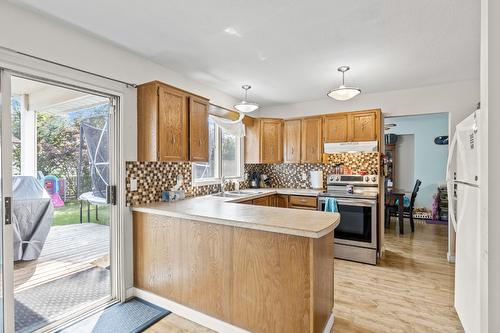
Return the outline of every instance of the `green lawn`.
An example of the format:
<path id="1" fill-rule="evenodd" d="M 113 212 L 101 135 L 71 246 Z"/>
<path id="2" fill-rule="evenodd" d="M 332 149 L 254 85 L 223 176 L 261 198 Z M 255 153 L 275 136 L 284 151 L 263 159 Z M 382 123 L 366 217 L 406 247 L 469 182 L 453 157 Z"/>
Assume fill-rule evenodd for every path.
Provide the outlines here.
<path id="1" fill-rule="evenodd" d="M 65 207 L 55 208 L 55 212 L 52 226 L 62 225 L 75 224 L 80 223 L 80 205 L 78 200 L 73 200 L 65 202 Z M 104 205 L 99 207 L 98 214 L 99 212 L 99 221 L 96 221 L 96 206 L 91 204 L 90 218 L 90 222 L 101 224 L 109 225 L 108 221 L 109 213 L 108 207 Z M 83 223 L 87 223 L 87 204 L 88 203 L 84 202 L 82 215 L 83 219 Z"/>

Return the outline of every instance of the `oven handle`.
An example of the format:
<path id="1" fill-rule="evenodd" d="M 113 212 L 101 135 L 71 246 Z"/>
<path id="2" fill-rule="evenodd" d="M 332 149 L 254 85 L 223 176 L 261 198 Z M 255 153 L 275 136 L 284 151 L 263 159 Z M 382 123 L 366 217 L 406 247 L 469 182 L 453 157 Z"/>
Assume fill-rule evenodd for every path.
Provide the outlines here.
<path id="1" fill-rule="evenodd" d="M 360 199 L 337 199 L 337 203 L 339 204 L 352 205 L 365 206 L 370 207 L 375 205 L 376 207 L 376 201 Z M 325 198 L 319 198 L 320 203 L 325 201 Z"/>

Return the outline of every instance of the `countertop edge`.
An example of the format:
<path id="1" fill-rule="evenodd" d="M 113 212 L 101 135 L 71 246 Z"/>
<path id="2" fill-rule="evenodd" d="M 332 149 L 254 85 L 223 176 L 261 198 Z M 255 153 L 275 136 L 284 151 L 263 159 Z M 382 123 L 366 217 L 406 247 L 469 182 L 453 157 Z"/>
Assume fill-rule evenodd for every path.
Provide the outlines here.
<path id="1" fill-rule="evenodd" d="M 238 227 L 248 229 L 266 231 L 315 239 L 323 237 L 333 231 L 337 227 L 340 222 L 340 217 L 328 227 L 316 232 L 297 229 L 290 229 L 292 228 L 265 225 L 248 222 L 243 222 L 232 220 L 228 220 L 220 218 L 214 218 L 184 213 L 179 213 L 166 210 L 144 207 L 132 207 L 132 211 L 157 215 L 178 218 L 189 219 L 195 221 Z"/>

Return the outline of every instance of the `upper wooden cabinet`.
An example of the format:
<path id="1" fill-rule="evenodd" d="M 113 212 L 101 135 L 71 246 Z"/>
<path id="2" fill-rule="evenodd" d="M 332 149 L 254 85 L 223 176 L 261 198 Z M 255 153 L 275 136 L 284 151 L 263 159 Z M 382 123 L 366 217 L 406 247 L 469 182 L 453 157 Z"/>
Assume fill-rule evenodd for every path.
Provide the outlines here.
<path id="1" fill-rule="evenodd" d="M 293 120 L 288 120 L 284 121 L 284 163 L 300 163 L 301 139 L 301 127 L 302 123 L 300 119 Z"/>
<path id="2" fill-rule="evenodd" d="M 322 117 L 311 117 L 307 118 L 303 118 L 301 128 L 301 163 L 321 163 L 322 159 Z"/>
<path id="3" fill-rule="evenodd" d="M 380 139 L 380 110 L 368 110 L 366 111 L 362 111 L 341 113 L 325 115 L 323 118 L 323 141 L 328 143 L 339 142 L 374 141 Z"/>
<path id="4" fill-rule="evenodd" d="M 191 159 L 195 161 L 208 161 L 208 100 L 177 88 L 156 81 L 138 86 L 137 95 L 138 102 L 137 119 L 138 161 L 186 161 Z"/>
<path id="5" fill-rule="evenodd" d="M 189 150 L 190 161 L 208 161 L 209 157 L 209 145 L 208 140 L 209 136 L 208 127 L 208 101 L 194 96 L 190 96 L 189 101 L 189 132 L 190 152 Z"/>
<path id="6" fill-rule="evenodd" d="M 328 115 L 324 116 L 323 123 L 323 130 L 324 142 L 332 143 L 337 142 L 348 142 L 348 115 L 344 113 L 341 114 L 336 114 Z"/>
<path id="7" fill-rule="evenodd" d="M 373 111 L 359 112 L 354 112 L 349 114 L 349 127 L 348 131 L 349 135 L 349 141 L 373 141 L 378 139 L 378 132 L 380 127 L 379 122 L 377 118 L 378 112 L 374 110 Z"/>
<path id="8" fill-rule="evenodd" d="M 248 121 L 246 125 L 245 148 L 245 163 L 279 163 L 283 161 L 283 121 L 279 119 L 271 119 L 261 118 L 259 119 L 252 119 L 252 121 Z"/>
<path id="9" fill-rule="evenodd" d="M 158 115 L 158 144 L 159 160 L 165 161 L 178 160 L 187 160 L 188 146 L 188 103 L 186 94 L 179 90 L 164 86 L 159 86 L 158 93 L 159 98 Z"/>

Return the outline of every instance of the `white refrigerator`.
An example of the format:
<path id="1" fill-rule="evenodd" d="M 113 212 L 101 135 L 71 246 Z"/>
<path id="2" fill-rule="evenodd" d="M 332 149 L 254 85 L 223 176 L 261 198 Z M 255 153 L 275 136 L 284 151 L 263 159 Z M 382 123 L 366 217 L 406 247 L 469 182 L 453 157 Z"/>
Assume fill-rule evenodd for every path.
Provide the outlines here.
<path id="1" fill-rule="evenodd" d="M 481 177 L 480 172 L 480 132 L 479 123 L 481 112 L 477 110 L 460 123 L 456 128 L 454 137 L 450 144 L 449 151 L 447 174 L 448 195 L 449 199 L 450 228 L 454 228 L 456 233 L 455 254 L 455 297 L 454 302 L 455 308 L 466 333 L 472 333 L 481 332 L 481 306 L 485 300 L 481 300 L 481 267 L 487 260 L 487 253 L 482 253 L 479 194 Z M 449 235 L 453 235 L 452 231 Z"/>

